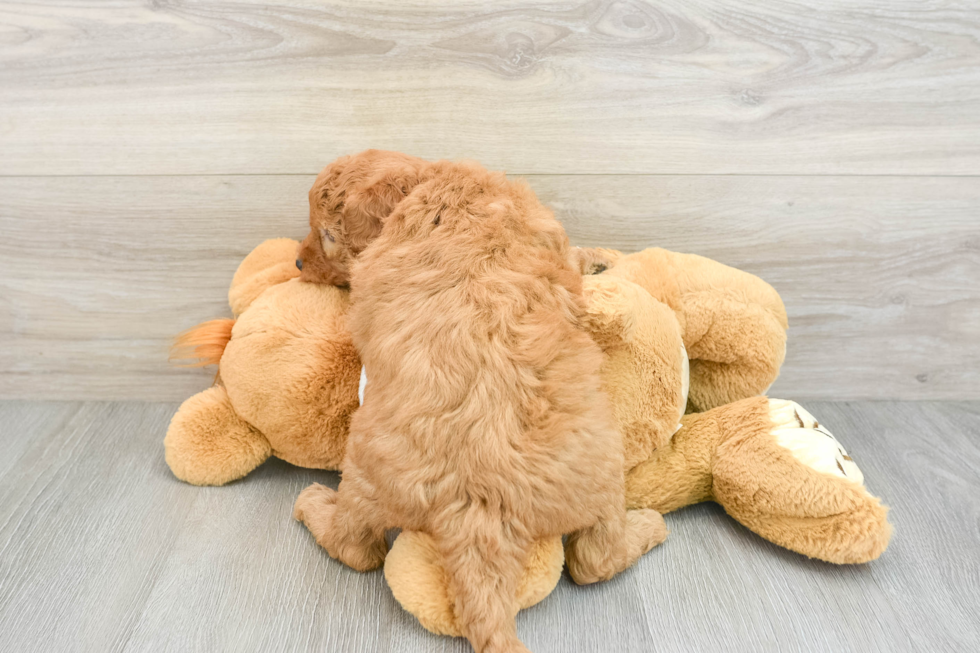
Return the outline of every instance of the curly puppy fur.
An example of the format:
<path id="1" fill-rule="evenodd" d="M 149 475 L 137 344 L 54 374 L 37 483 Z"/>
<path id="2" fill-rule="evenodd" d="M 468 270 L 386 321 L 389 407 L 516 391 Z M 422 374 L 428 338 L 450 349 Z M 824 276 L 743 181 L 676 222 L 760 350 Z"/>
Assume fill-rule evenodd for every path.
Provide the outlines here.
<path id="1" fill-rule="evenodd" d="M 301 271 L 300 278 L 304 281 L 347 287 L 350 276 L 350 267 L 356 257 L 379 234 L 386 219 L 415 186 L 437 174 L 444 162 L 433 164 L 419 158 L 392 151 L 368 150 L 358 154 L 341 157 L 324 168 L 315 181 L 309 193 L 311 231 L 301 244 L 297 256 L 297 265 Z M 619 254 L 611 249 L 568 247 L 568 256 L 571 263 L 582 274 L 597 274 L 612 266 Z"/>
<path id="2" fill-rule="evenodd" d="M 300 278 L 304 281 L 343 286 L 348 284 L 350 267 L 354 259 L 381 231 L 383 223 L 395 207 L 420 180 L 421 174 L 430 165 L 426 161 L 396 152 L 368 150 L 359 154 L 341 157 L 324 168 L 315 181 L 309 193 L 311 231 L 299 248 L 297 264 L 301 271 Z"/>
<path id="3" fill-rule="evenodd" d="M 384 531 L 395 527 L 432 534 L 444 559 L 462 631 L 477 652 L 526 651 L 515 633 L 516 591 L 532 541 L 545 536 L 569 534 L 565 557 L 575 582 L 599 582 L 623 570 L 663 538 L 663 518 L 653 510 L 625 511 L 623 446 L 600 386 L 601 352 L 587 333 L 581 278 L 562 226 L 526 186 L 470 163 L 438 162 L 421 167 L 418 182 L 385 218 L 376 238 L 363 246 L 351 267 L 352 306 L 349 325 L 369 378 L 364 403 L 353 418 L 339 491 L 312 485 L 297 498 L 295 512 L 330 555 L 361 571 L 381 566 L 386 550 Z M 365 233 L 342 219 L 333 225 L 341 235 Z"/>

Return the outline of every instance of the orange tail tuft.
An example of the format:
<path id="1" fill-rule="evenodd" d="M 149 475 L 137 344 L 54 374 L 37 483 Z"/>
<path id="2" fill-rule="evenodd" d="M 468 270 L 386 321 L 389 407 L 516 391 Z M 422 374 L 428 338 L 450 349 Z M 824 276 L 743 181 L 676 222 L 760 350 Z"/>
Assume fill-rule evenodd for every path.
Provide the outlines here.
<path id="1" fill-rule="evenodd" d="M 234 319 L 225 318 L 204 322 L 176 336 L 171 350 L 170 361 L 192 361 L 178 365 L 182 367 L 201 367 L 218 364 L 227 344 L 231 338 L 232 327 L 236 324 Z"/>

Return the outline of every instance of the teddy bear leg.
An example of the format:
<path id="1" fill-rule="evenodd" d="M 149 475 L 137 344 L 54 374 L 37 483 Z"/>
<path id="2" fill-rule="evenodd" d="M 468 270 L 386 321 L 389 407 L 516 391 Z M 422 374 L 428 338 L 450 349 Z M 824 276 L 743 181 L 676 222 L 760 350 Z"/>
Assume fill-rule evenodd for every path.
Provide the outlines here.
<path id="1" fill-rule="evenodd" d="M 164 440 L 166 462 L 176 477 L 193 485 L 222 485 L 243 477 L 271 456 L 271 446 L 264 436 L 237 415 L 224 388 L 216 386 L 190 397 L 180 407 L 172 419 Z"/>
<path id="2" fill-rule="evenodd" d="M 715 449 L 722 437 L 729 412 L 723 407 L 703 413 L 685 415 L 681 421 L 681 427 L 666 444 L 657 448 L 648 459 L 635 466 L 626 474 L 625 493 L 628 509 L 651 508 L 663 514 L 712 498 L 712 479 L 711 462 Z"/>
<path id="3" fill-rule="evenodd" d="M 462 636 L 462 629 L 454 612 L 455 598 L 449 585 L 442 557 L 432 536 L 422 532 L 403 531 L 396 539 L 385 560 L 384 575 L 394 596 L 404 609 L 413 614 L 426 629 L 436 634 Z M 528 552 L 517 593 L 517 604 L 521 610 L 542 601 L 556 586 L 560 578 L 564 561 L 561 537 L 555 536 L 535 541 Z"/>
<path id="4" fill-rule="evenodd" d="M 715 500 L 732 516 L 759 535 L 779 545 L 807 556 L 839 564 L 864 563 L 876 558 L 886 549 L 891 533 L 886 507 L 864 487 L 864 478 L 859 468 L 827 428 L 795 402 L 772 399 L 756 398 L 760 414 L 755 419 L 747 421 L 718 447 L 715 458 L 713 492 Z"/>
<path id="5" fill-rule="evenodd" d="M 344 477 L 337 491 L 319 484 L 308 486 L 297 498 L 294 508 L 294 518 L 304 523 L 316 540 L 331 556 L 358 571 L 368 571 L 381 567 L 384 562 L 387 551 L 387 544 L 384 536 L 387 525 L 382 521 L 385 511 L 372 496 L 367 482 L 350 463 L 344 468 Z"/>
<path id="6" fill-rule="evenodd" d="M 649 507 L 665 513 L 697 502 L 711 500 L 720 503 L 731 516 L 762 537 L 798 553 L 834 563 L 863 563 L 878 557 L 888 544 L 891 528 L 886 519 L 887 509 L 863 487 L 863 474 L 830 432 L 797 403 L 753 396 L 703 413 L 686 415 L 673 440 L 627 474 L 626 495 L 628 507 Z"/>
<path id="7" fill-rule="evenodd" d="M 591 527 L 572 533 L 569 537 L 565 552 L 569 573 L 577 584 L 587 584 L 607 580 L 634 564 L 641 556 L 666 539 L 667 533 L 666 525 L 661 514 L 654 510 L 644 509 L 625 511 L 621 508 L 613 508 Z"/>

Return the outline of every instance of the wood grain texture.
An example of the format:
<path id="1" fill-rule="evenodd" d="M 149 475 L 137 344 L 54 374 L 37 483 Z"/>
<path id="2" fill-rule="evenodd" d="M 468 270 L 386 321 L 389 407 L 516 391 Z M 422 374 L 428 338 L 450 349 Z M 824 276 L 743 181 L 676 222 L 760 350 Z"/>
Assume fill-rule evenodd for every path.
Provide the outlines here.
<path id="1" fill-rule="evenodd" d="M 0 2 L 0 175 L 313 173 L 337 155 L 374 146 L 435 158 L 472 157 L 510 173 L 967 174 L 980 174 L 980 6 L 939 0 L 833 0 L 822 2 L 697 0 L 507 1 L 488 3 L 261 1 L 143 2 L 139 0 L 25 0 Z"/>
<path id="2" fill-rule="evenodd" d="M 384 652 L 470 651 L 464 640 L 429 635 L 394 601 L 380 572 L 359 574 L 330 559 L 289 513 L 300 488 L 314 480 L 336 486 L 336 474 L 304 470 L 273 459 L 243 481 L 221 488 L 194 488 L 172 478 L 164 463 L 161 442 L 174 404 L 0 402 L 0 445 L 11 457 L 0 459 L 0 650 L 105 652 L 246 650 Z M 580 588 L 564 577 L 550 597 L 518 617 L 519 634 L 533 651 L 843 651 L 973 651 L 980 636 L 980 510 L 975 499 L 980 489 L 980 403 L 808 403 L 865 471 L 867 486 L 889 504 L 896 535 L 881 559 L 864 566 L 836 566 L 809 560 L 759 539 L 710 503 L 668 515 L 669 540 L 609 583 Z"/>
<path id="3" fill-rule="evenodd" d="M 772 394 L 820 398 L 980 398 L 980 180 L 969 178 L 669 176 L 531 176 L 527 181 L 563 220 L 574 243 L 634 251 L 651 245 L 701 254 L 760 275 L 782 293 L 791 321 L 787 361 Z M 171 336 L 201 321 L 229 314 L 225 296 L 234 269 L 251 248 L 268 237 L 301 236 L 306 232 L 306 195 L 312 176 L 0 178 L 0 355 L 0 396 L 28 398 L 180 400 L 209 385 L 213 371 L 175 369 L 165 361 Z"/>

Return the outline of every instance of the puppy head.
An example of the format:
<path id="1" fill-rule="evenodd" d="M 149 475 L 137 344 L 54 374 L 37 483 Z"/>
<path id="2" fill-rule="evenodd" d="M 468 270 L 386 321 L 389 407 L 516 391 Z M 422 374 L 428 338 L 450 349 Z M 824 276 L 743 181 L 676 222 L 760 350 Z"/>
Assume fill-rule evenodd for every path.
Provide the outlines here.
<path id="1" fill-rule="evenodd" d="M 394 152 L 368 150 L 359 154 L 342 157 L 329 165 L 319 174 L 309 193 L 310 213 L 310 232 L 298 249 L 297 267 L 301 270 L 300 278 L 305 281 L 340 286 L 349 284 L 350 267 L 355 257 L 380 233 L 384 222 L 398 204 L 419 181 L 420 172 L 426 164 L 423 160 Z"/>

